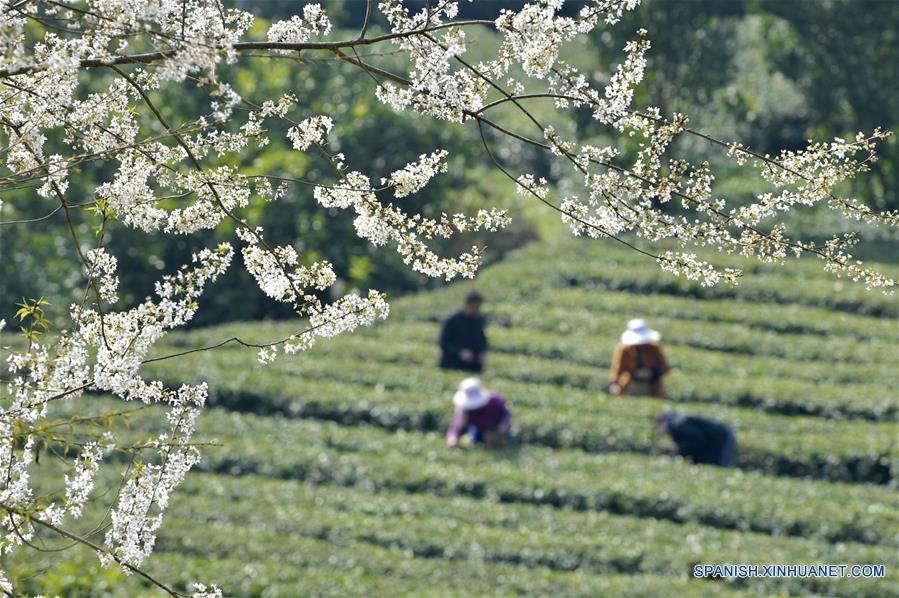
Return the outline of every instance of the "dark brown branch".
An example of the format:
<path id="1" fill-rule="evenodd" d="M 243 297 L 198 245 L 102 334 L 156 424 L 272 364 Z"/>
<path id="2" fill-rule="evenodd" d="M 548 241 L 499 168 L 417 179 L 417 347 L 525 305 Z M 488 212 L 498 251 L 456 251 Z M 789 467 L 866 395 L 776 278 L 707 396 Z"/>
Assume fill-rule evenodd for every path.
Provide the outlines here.
<path id="1" fill-rule="evenodd" d="M 221 211 L 237 224 L 251 234 L 268 253 L 272 256 L 291 288 L 297 301 L 303 297 L 302 293 L 297 289 L 282 262 L 272 248 L 255 229 L 230 211 L 225 205 L 213 183 L 207 180 L 204 185 L 209 189 Z M 141 86 L 129 74 L 114 66 L 110 66 L 110 68 L 119 74 L 137 91 L 156 118 L 184 150 L 196 170 L 202 174 L 204 171 L 202 166 L 190 147 L 179 133 L 171 127 Z"/>
<path id="2" fill-rule="evenodd" d="M 159 357 L 145 359 L 140 364 L 144 364 L 166 360 L 190 354 L 212 350 L 219 348 L 228 344 L 235 343 L 248 348 L 267 348 L 284 344 L 298 337 L 312 332 L 335 321 L 341 320 L 349 316 L 360 314 L 364 310 L 352 310 L 341 315 L 333 320 L 317 325 L 309 327 L 295 334 L 277 341 L 262 344 L 245 341 L 235 336 L 212 345 L 187 350 Z"/>
<path id="3" fill-rule="evenodd" d="M 185 597 L 186 595 L 176 591 L 150 575 L 140 568 L 126 562 L 112 552 L 89 540 L 66 530 L 50 522 L 37 517 L 18 507 L 4 504 L 0 504 L 0 508 L 2 508 L 11 514 L 15 514 L 26 518 L 31 522 L 37 524 L 62 536 L 92 549 L 96 552 L 107 555 L 120 565 L 135 573 L 170 595 L 176 597 Z"/>
<path id="4" fill-rule="evenodd" d="M 663 259 L 661 257 L 643 250 L 628 242 L 604 230 L 603 228 L 588 222 L 576 216 L 547 200 L 528 185 L 520 183 L 516 178 L 503 167 L 490 149 L 483 131 L 482 122 L 479 118 L 478 124 L 481 140 L 486 152 L 493 162 L 497 169 L 501 171 L 504 175 L 517 184 L 525 188 L 528 192 L 550 208 L 558 212 L 587 227 L 592 228 L 612 239 L 642 254 L 657 260 Z"/>
<path id="5" fill-rule="evenodd" d="M 486 20 L 466 20 L 434 25 L 424 29 L 386 34 L 370 38 L 357 38 L 349 40 L 329 41 L 290 42 L 252 41 L 234 43 L 230 48 L 237 52 L 252 50 L 289 51 L 310 51 L 321 50 L 330 51 L 375 44 L 396 39 L 400 39 L 451 27 L 475 25 L 493 26 L 494 22 Z M 102 60 L 86 59 L 79 62 L 78 68 L 89 68 L 110 67 L 135 64 L 148 64 L 176 56 L 180 50 L 175 49 L 117 56 Z M 0 79 L 47 70 L 48 66 L 40 64 L 31 64 L 0 70 Z M 225 45 L 220 50 L 229 49 Z"/>

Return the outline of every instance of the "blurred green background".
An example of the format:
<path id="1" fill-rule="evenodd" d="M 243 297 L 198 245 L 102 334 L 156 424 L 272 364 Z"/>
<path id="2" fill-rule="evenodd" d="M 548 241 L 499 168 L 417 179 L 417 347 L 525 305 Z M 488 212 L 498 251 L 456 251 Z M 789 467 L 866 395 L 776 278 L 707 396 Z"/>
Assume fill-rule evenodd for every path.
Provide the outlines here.
<path id="1" fill-rule="evenodd" d="M 649 0 L 615 27 L 601 27 L 590 38 L 570 49 L 567 59 L 590 72 L 600 84 L 622 58 L 621 49 L 639 27 L 647 28 L 652 41 L 647 76 L 636 100 L 640 106 L 659 106 L 664 113 L 687 112 L 694 127 L 767 153 L 803 147 L 807 139 L 824 140 L 899 124 L 897 69 L 899 62 L 899 2 L 884 0 Z M 438 147 L 450 151 L 450 170 L 402 206 L 429 215 L 495 206 L 510 208 L 515 224 L 497 235 L 471 235 L 437 247 L 448 254 L 475 243 L 487 246 L 490 261 L 558 226 L 550 212 L 514 195 L 510 182 L 488 164 L 473 124 L 462 128 L 393 112 L 375 99 L 370 75 L 326 56 L 306 56 L 296 61 L 247 58 L 222 76 L 257 104 L 291 90 L 299 97 L 299 116 L 330 114 L 337 124 L 329 142 L 332 149 L 345 152 L 351 167 L 377 178 Z M 375 249 L 354 235 L 352 215 L 319 208 L 309 187 L 290 185 L 285 198 L 272 204 L 257 200 L 241 216 L 265 228 L 272 243 L 293 243 L 307 261 L 331 259 L 345 289 L 375 287 L 395 295 L 441 284 L 412 273 L 392 251 Z M 0 315 L 9 321 L 21 297 L 54 297 L 51 315 L 62 315 L 82 282 L 61 216 L 30 226 L 0 227 Z M 119 260 L 123 304 L 132 304 L 151 294 L 153 281 L 187 261 L 193 251 L 233 236 L 228 223 L 218 230 L 187 236 L 148 235 L 113 222 L 107 228 L 107 245 Z M 204 304 L 193 325 L 291 316 L 290 307 L 266 299 L 241 267 L 233 267 L 203 299 Z M 330 182 L 330 175 L 323 163 L 291 149 L 282 130 L 275 129 L 269 146 L 243 156 L 244 171 Z M 899 208 L 899 145 L 894 137 L 880 149 L 882 158 L 869 174 L 854 182 L 851 192 L 875 209 Z M 711 159 L 719 176 L 716 192 L 739 204 L 759 192 L 756 173 L 735 166 L 697 139 L 683 139 L 676 150 L 691 160 Z M 586 110 L 558 115 L 549 103 L 533 103 L 533 110 L 562 133 L 628 148 L 627 143 L 607 136 Z M 501 157 L 518 172 L 532 172 L 566 188 L 566 176 L 544 156 L 504 138 L 491 139 Z M 792 233 L 806 240 L 818 240 L 850 227 L 828 211 L 799 210 L 789 221 Z M 172 122 L 181 123 L 205 109 L 208 98 L 190 87 L 156 98 Z M 32 187 L 5 192 L 3 220 L 35 218 L 53 209 L 37 198 Z M 68 196 L 78 201 L 90 200 L 94 186 L 112 177 L 112 164 L 95 163 L 73 174 Z M 288 1 L 237 2 L 261 17 L 253 35 L 264 36 L 265 19 L 278 19 L 297 12 L 304 3 Z M 862 227 L 864 257 L 882 262 L 895 259 L 895 236 Z M 364 17 L 364 2 L 325 2 L 336 26 L 353 35 Z M 462 2 L 462 17 L 491 18 L 502 6 L 520 6 L 514 2 Z M 470 52 L 476 58 L 489 55 L 494 41 L 487 35 L 472 42 Z M 96 218 L 82 212 L 79 221 L 82 238 L 89 239 Z M 377 65 L 400 68 L 397 56 L 371 57 Z M 93 70 L 86 87 L 97 87 L 109 81 Z M 501 115 L 506 123 L 525 125 L 510 111 Z M 574 14 L 580 3 L 567 3 L 565 10 Z"/>

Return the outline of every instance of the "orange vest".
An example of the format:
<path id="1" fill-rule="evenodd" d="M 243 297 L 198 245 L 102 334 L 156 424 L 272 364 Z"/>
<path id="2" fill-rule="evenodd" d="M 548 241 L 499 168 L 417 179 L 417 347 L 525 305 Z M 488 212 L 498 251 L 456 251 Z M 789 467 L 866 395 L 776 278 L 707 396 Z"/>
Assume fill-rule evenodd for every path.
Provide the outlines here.
<path id="1" fill-rule="evenodd" d="M 619 385 L 623 393 L 634 380 L 640 380 L 648 382 L 651 396 L 665 398 L 662 377 L 670 368 L 659 344 L 655 343 L 635 345 L 622 344 L 617 345 L 611 367 L 611 379 Z"/>

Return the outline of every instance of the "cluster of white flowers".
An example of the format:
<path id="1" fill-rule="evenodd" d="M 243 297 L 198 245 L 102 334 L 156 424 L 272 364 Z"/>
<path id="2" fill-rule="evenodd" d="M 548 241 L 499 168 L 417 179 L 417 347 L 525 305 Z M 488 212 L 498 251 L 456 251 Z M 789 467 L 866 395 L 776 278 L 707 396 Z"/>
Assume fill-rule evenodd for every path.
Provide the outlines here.
<path id="1" fill-rule="evenodd" d="M 222 598 L 222 590 L 215 585 L 207 586 L 201 583 L 194 583 L 192 586 L 191 598 Z"/>
<path id="2" fill-rule="evenodd" d="M 548 182 L 545 178 L 541 177 L 537 179 L 531 174 L 523 174 L 518 177 L 516 181 L 516 190 L 518 194 L 525 195 L 532 195 L 540 199 L 545 199 L 549 194 Z"/>
<path id="3" fill-rule="evenodd" d="M 333 122 L 331 118 L 326 116 L 316 116 L 305 119 L 299 124 L 289 129 L 287 135 L 295 149 L 303 151 L 307 150 L 312 144 L 321 144 L 326 134 L 330 132 L 333 126 Z"/>
<path id="4" fill-rule="evenodd" d="M 161 400 L 171 407 L 166 416 L 171 426 L 170 432 L 161 434 L 150 445 L 159 454 L 159 463 L 141 462 L 126 481 L 119 493 L 117 505 L 110 512 L 111 525 L 105 537 L 105 542 L 111 549 L 106 559 L 114 558 L 121 563 L 137 567 L 152 552 L 157 532 L 163 521 L 163 514 L 172 491 L 183 479 L 186 474 L 200 459 L 200 452 L 190 441 L 194 431 L 197 418 L 207 396 L 206 383 L 195 386 L 185 385 L 174 391 L 166 389 L 161 390 Z"/>
<path id="5" fill-rule="evenodd" d="M 443 258 L 434 253 L 425 242 L 436 237 L 450 238 L 457 232 L 483 230 L 493 231 L 508 224 L 509 220 L 506 212 L 497 210 L 483 211 L 473 217 L 457 214 L 451 217 L 445 214 L 439 219 L 426 218 L 418 214 L 410 216 L 394 206 L 380 202 L 368 177 L 356 171 L 344 174 L 339 186 L 316 186 L 314 196 L 324 208 L 352 209 L 357 213 L 354 223 L 357 234 L 378 247 L 392 241 L 406 264 L 416 271 L 432 277 L 441 277 L 448 281 L 460 276 L 473 278 L 481 261 L 481 251 L 477 246 L 455 258 Z M 439 168 L 436 161 L 443 157 L 439 152 L 392 174 L 386 181 L 399 181 L 405 190 L 423 188 Z"/>
<path id="6" fill-rule="evenodd" d="M 65 500 L 65 509 L 75 518 L 79 518 L 83 506 L 87 501 L 94 486 L 94 477 L 103 456 L 103 451 L 98 442 L 91 441 L 85 444 L 75 462 L 72 476 L 65 474 L 66 495 Z M 51 521 L 62 522 L 62 516 L 49 517 Z"/>
<path id="7" fill-rule="evenodd" d="M 271 248 L 264 248 L 259 245 L 261 227 L 253 231 L 238 230 L 238 236 L 248 244 L 241 250 L 247 270 L 253 275 L 262 291 L 274 300 L 293 303 L 300 313 L 310 305 L 319 306 L 319 300 L 304 289 L 309 288 L 319 291 L 326 290 L 336 282 L 336 276 L 330 263 L 325 261 L 315 262 L 307 267 L 299 264 L 299 255 L 292 246 L 278 246 Z"/>
<path id="8" fill-rule="evenodd" d="M 714 286 L 722 282 L 729 284 L 736 284 L 741 275 L 739 271 L 730 268 L 719 270 L 707 262 L 699 259 L 695 254 L 666 251 L 656 259 L 663 270 L 684 276 L 688 279 L 697 281 L 703 286 Z"/>
<path id="9" fill-rule="evenodd" d="M 530 1 L 517 10 L 500 10 L 493 21 L 461 21 L 456 1 L 439 2 L 412 13 L 398 0 L 382 0 L 378 5 L 386 31 L 331 40 L 332 25 L 320 4 L 305 4 L 301 15 L 272 24 L 264 39 L 246 39 L 254 20 L 248 12 L 223 8 L 218 0 L 87 0 L 84 6 L 0 0 L 0 160 L 4 187 L 33 188 L 38 201 L 54 206 L 61 219 L 89 207 L 104 227 L 124 226 L 148 232 L 187 235 L 201 230 L 236 231 L 245 267 L 266 296 L 291 304 L 309 326 L 289 338 L 255 346 L 262 362 L 308 349 L 319 339 L 348 332 L 387 316 L 388 306 L 382 293 L 349 294 L 327 304 L 323 298 L 337 277 L 329 262 L 305 260 L 293 244 L 270 244 L 263 230 L 243 216 L 254 201 L 274 202 L 288 195 L 286 180 L 242 172 L 242 153 L 270 142 L 267 120 L 288 123 L 286 136 L 294 150 L 327 160 L 334 173 L 332 184 L 314 184 L 313 197 L 325 208 L 352 211 L 356 233 L 376 246 L 391 245 L 414 271 L 445 279 L 474 276 L 482 258 L 480 246 L 447 258 L 432 250 L 433 241 L 472 231 L 494 231 L 510 223 L 506 211 L 484 207 L 475 214 L 444 214 L 430 218 L 401 209 L 389 199 L 412 197 L 449 169 L 447 152 L 436 148 L 389 174 L 355 172 L 326 148 L 336 125 L 328 115 L 292 115 L 302 104 L 294 93 L 253 102 L 227 81 L 228 66 L 249 50 L 276 59 L 306 51 L 326 52 L 371 74 L 373 94 L 392 108 L 452 123 L 473 122 L 482 130 L 485 149 L 521 193 L 553 207 L 576 236 L 616 237 L 629 232 L 648 243 L 670 239 L 686 246 L 709 246 L 768 262 L 809 252 L 824 261 L 824 269 L 874 287 L 893 288 L 895 282 L 862 264 L 846 251 L 858 240 L 852 234 L 833 238 L 819 246 L 791 239 L 777 217 L 797 206 L 825 205 L 852 219 L 886 226 L 899 226 L 899 213 L 882 213 L 838 193 L 839 184 L 864 172 L 875 158 L 875 146 L 889 135 L 880 131 L 765 157 L 739 144 L 718 141 L 689 128 L 687 116 L 633 107 L 634 91 L 643 79 L 650 36 L 642 29 L 624 48 L 624 59 L 608 78 L 582 72 L 564 60 L 566 44 L 619 20 L 638 0 L 592 0 L 573 17 L 562 15 L 562 0 Z M 154 345 L 170 330 L 188 323 L 200 307 L 203 290 L 229 267 L 234 252 L 228 243 L 196 253 L 192 263 L 156 282 L 156 297 L 124 310 L 119 306 L 117 260 L 101 246 L 86 250 L 72 226 L 77 268 L 93 289 L 46 338 L 31 334 L 27 347 L 9 354 L 0 414 L 0 509 L 0 551 L 9 551 L 32 539 L 39 525 L 60 526 L 83 512 L 101 462 L 115 441 L 101 436 L 84 443 L 65 476 L 64 495 L 49 497 L 37 494 L 29 477 L 55 401 L 72 401 L 88 390 L 167 409 L 169 427 L 137 451 L 139 464 L 124 479 L 100 557 L 134 572 L 152 550 L 171 493 L 200 455 L 191 437 L 206 396 L 205 384 L 168 389 L 160 381 L 143 379 L 139 371 Z M 674 157 L 678 137 L 696 135 L 744 167 L 756 169 L 767 188 L 750 204 L 734 208 L 713 192 L 715 178 L 708 164 L 692 164 Z M 581 141 L 544 124 L 527 105 L 547 98 L 558 110 L 585 109 L 603 126 L 640 144 L 636 156 Z M 569 174 L 574 185 L 557 201 L 550 181 L 502 163 L 490 148 L 492 133 L 546 153 L 555 173 Z M 717 268 L 687 251 L 656 255 L 660 268 L 706 285 L 737 282 L 739 271 Z M 208 95 L 208 111 L 169 122 L 155 100 L 188 84 Z M 466 59 L 471 33 L 486 25 L 499 34 L 497 53 L 487 61 Z M 102 179 L 86 198 L 71 198 L 72 177 L 88 162 L 100 162 Z M 356 47 L 376 44 L 405 58 L 406 72 L 389 72 L 369 63 L 380 53 L 358 54 Z M 493 120 L 491 109 L 504 104 L 522 117 L 502 124 Z M 195 597 L 220 596 L 218 588 L 194 584 Z M 41 25 L 46 18 L 68 24 L 65 33 Z M 674 200 L 684 209 L 676 216 L 662 206 Z M 0 571 L 0 590 L 13 591 Z M 105 77 L 83 77 L 84 71 L 105 73 Z"/>
<path id="10" fill-rule="evenodd" d="M 630 41 L 625 47 L 627 54 L 627 60 L 617 68 L 604 92 L 604 97 L 597 99 L 595 93 L 588 92 L 584 89 L 576 90 L 591 97 L 594 108 L 594 118 L 606 124 L 612 124 L 620 130 L 625 129 L 629 123 L 628 117 L 635 87 L 642 81 L 646 63 L 645 55 L 650 47 L 646 30 L 639 30 L 639 40 Z M 575 90 L 571 89 L 568 94 Z"/>
<path id="11" fill-rule="evenodd" d="M 438 150 L 429 155 L 421 155 L 418 161 L 409 163 L 403 168 L 392 173 L 388 179 L 382 179 L 382 185 L 389 185 L 394 187 L 394 194 L 398 199 L 415 193 L 423 188 L 436 174 L 447 172 L 447 166 L 444 160 L 448 153 L 444 150 Z"/>
<path id="12" fill-rule="evenodd" d="M 269 41 L 295 43 L 304 42 L 317 35 L 327 35 L 332 30 L 332 24 L 320 4 L 306 4 L 303 9 L 303 18 L 295 15 L 289 20 L 273 23 L 266 34 Z"/>
<path id="13" fill-rule="evenodd" d="M 369 326 L 378 319 L 386 319 L 389 314 L 389 305 L 384 294 L 372 289 L 365 298 L 353 293 L 345 295 L 336 301 L 326 305 L 319 304 L 308 309 L 310 323 L 306 329 L 281 341 L 260 347 L 258 351 L 258 359 L 263 364 L 273 362 L 278 356 L 279 345 L 285 355 L 290 355 L 310 349 L 316 342 L 318 338 L 328 338 L 352 331 L 361 326 Z"/>
<path id="14" fill-rule="evenodd" d="M 166 277 L 157 284 L 158 303 L 148 300 L 134 309 L 107 313 L 75 305 L 70 309 L 74 330 L 61 333 L 53 344 L 34 344 L 29 350 L 10 353 L 6 366 L 13 378 L 6 387 L 11 403 L 0 415 L 0 461 L 12 474 L 0 493 L 0 503 L 9 510 L 3 524 L 9 529 L 0 544 L 7 551 L 34 533 L 34 521 L 43 519 L 54 525 L 61 525 L 65 516 L 78 517 L 93 488 L 95 475 L 109 446 L 105 439 L 86 443 L 72 465 L 72 474 L 65 476 L 65 499 L 62 505 L 52 502 L 43 506 L 32 504 L 35 498 L 28 482 L 35 444 L 53 401 L 76 399 L 86 388 L 109 392 L 125 399 L 164 404 L 171 408 L 169 420 L 173 428 L 152 443 L 164 457 L 160 463 L 138 468 L 119 493 L 119 507 L 112 512 L 113 524 L 106 538 L 108 549 L 103 558 L 136 566 L 149 554 L 169 493 L 196 461 L 199 454 L 188 443 L 205 396 L 205 385 L 170 391 L 157 381 L 144 381 L 137 372 L 149 349 L 170 329 L 184 324 L 194 315 L 203 287 L 227 269 L 233 252 L 225 244 L 213 251 L 207 249 L 194 256 L 195 266 Z M 115 260 L 100 249 L 90 252 L 88 260 L 99 274 L 104 301 L 113 299 Z M 148 514 L 153 507 L 160 509 L 152 518 Z M 139 491 L 151 484 L 154 492 Z"/>
<path id="15" fill-rule="evenodd" d="M 90 269 L 87 276 L 100 281 L 98 291 L 102 300 L 112 304 L 118 302 L 118 288 L 119 280 L 116 274 L 117 270 L 117 259 L 108 253 L 103 247 L 90 250 L 87 254 L 87 260 Z"/>
<path id="16" fill-rule="evenodd" d="M 489 82 L 466 69 L 453 69 L 454 59 L 464 54 L 466 47 L 466 35 L 464 29 L 451 27 L 443 28 L 458 13 L 458 4 L 454 2 L 442 2 L 435 8 L 426 8 L 411 16 L 399 0 L 385 0 L 379 3 L 379 8 L 388 20 L 393 30 L 398 33 L 426 32 L 419 35 L 410 35 L 394 38 L 392 42 L 409 55 L 410 69 L 408 84 L 400 87 L 387 82 L 377 87 L 376 94 L 380 100 L 398 110 L 403 110 L 411 106 L 415 111 L 452 122 L 462 122 L 484 105 L 484 99 L 490 88 Z"/>
<path id="17" fill-rule="evenodd" d="M 497 29 L 506 32 L 504 43 L 508 45 L 508 50 L 517 57 L 525 73 L 531 77 L 542 78 L 547 74 L 558 58 L 559 50 L 563 43 L 570 41 L 580 33 L 589 30 L 582 21 L 566 17 L 557 17 L 556 13 L 562 5 L 564 1 L 554 0 L 549 2 L 530 4 L 518 11 L 503 10 L 496 22 Z"/>

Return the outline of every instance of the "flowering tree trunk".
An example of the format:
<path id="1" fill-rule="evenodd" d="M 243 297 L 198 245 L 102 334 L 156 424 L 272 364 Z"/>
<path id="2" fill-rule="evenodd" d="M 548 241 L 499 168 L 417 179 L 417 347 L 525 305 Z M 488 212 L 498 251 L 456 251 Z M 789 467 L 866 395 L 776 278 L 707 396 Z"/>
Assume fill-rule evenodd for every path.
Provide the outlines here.
<path id="1" fill-rule="evenodd" d="M 439 147 L 391 173 L 361 173 L 328 145 L 334 122 L 328 114 L 308 114 L 301 96 L 251 97 L 239 92 L 230 76 L 236 63 L 251 57 L 284 60 L 324 53 L 367 73 L 376 98 L 410 117 L 475 129 L 493 165 L 516 183 L 518 191 L 556 211 L 574 234 L 613 239 L 647 255 L 666 270 L 707 285 L 735 283 L 741 273 L 700 260 L 689 247 L 707 246 L 768 262 L 808 253 L 818 257 L 826 270 L 887 291 L 895 282 L 846 255 L 855 235 L 838 236 L 819 246 L 789 237 L 778 217 L 797 206 L 823 205 L 857 221 L 896 226 L 897 213 L 879 213 L 835 191 L 836 185 L 863 172 L 875 158 L 875 144 L 890 134 L 879 130 L 770 157 L 689 128 L 687 116 L 633 107 L 633 93 L 642 78 L 650 37 L 642 29 L 623 49 L 622 61 L 604 86 L 559 57 L 563 47 L 598 28 L 613 26 L 638 0 L 594 0 L 572 18 L 560 14 L 561 0 L 534 1 L 517 11 L 499 10 L 495 20 L 460 20 L 455 2 L 441 1 L 414 14 L 394 0 L 369 5 L 359 34 L 338 37 L 321 7 L 307 4 L 300 15 L 270 25 L 264 40 L 249 38 L 253 15 L 210 0 L 114 0 L 58 1 L 0 0 L 0 123 L 2 138 L 0 185 L 7 189 L 35 185 L 33 201 L 48 206 L 44 218 L 18 221 L 0 219 L 0 226 L 26 226 L 50 218 L 65 221 L 85 289 L 84 301 L 71 307 L 68 321 L 51 329 L 40 300 L 24 300 L 17 315 L 27 341 L 9 354 L 0 405 L 0 489 L 4 552 L 30 543 L 38 527 L 93 548 L 103 562 L 143 576 L 172 594 L 179 593 L 139 568 L 151 551 L 170 494 L 201 456 L 192 434 L 206 396 L 206 384 L 172 389 L 138 374 L 153 345 L 172 329 L 187 323 L 201 306 L 204 287 L 230 267 L 236 245 L 245 267 L 268 297 L 291 305 L 307 325 L 290 337 L 257 344 L 232 337 L 202 351 L 235 342 L 257 350 L 261 363 L 310 348 L 318 338 L 335 336 L 387 316 L 388 306 L 382 293 L 350 294 L 325 304 L 320 297 L 337 279 L 327 260 L 307 265 L 292 245 L 271 244 L 262 228 L 240 214 L 253 201 L 277 202 L 284 194 L 284 177 L 246 173 L 237 166 L 241 154 L 269 143 L 268 123 L 287 123 L 291 147 L 329 165 L 331 181 L 287 180 L 308 186 L 321 207 L 354 212 L 357 234 L 375 245 L 392 247 L 414 271 L 447 280 L 474 276 L 482 255 L 477 246 L 458 256 L 438 256 L 428 242 L 476 230 L 494 231 L 508 224 L 507 213 L 486 206 L 475 214 L 453 214 L 434 219 L 409 214 L 401 202 L 448 169 L 448 153 Z M 79 444 L 61 495 L 44 495 L 33 489 L 29 476 L 40 442 L 57 441 L 48 407 L 56 401 L 73 401 L 89 390 L 167 408 L 170 427 L 151 442 L 128 448 L 140 456 L 123 481 L 102 543 L 67 531 L 66 523 L 80 516 L 103 458 L 118 445 L 113 434 L 100 435 Z M 104 232 L 113 225 L 178 236 L 208 229 L 235 230 L 234 241 L 197 251 L 192 262 L 156 282 L 155 296 L 127 310 L 118 303 L 117 259 L 104 248 Z M 671 143 L 680 136 L 700 137 L 714 151 L 755 172 L 767 189 L 748 205 L 734 206 L 713 193 L 714 174 L 707 163 L 692 164 L 676 156 Z M 565 137 L 541 121 L 529 107 L 542 101 L 559 111 L 586 110 L 608 131 L 642 140 L 635 156 Z M 581 183 L 569 196 L 557 197 L 547 181 L 498 158 L 492 143 L 498 136 L 542 152 Z M 209 99 L 206 111 L 169 117 L 155 99 L 159 92 L 188 86 Z M 67 187 L 82 165 L 101 163 L 109 174 L 87 197 L 73 197 Z M 468 60 L 465 46 L 481 35 L 499 40 L 497 53 L 486 61 Z M 376 53 L 360 54 L 362 48 L 392 49 L 403 57 L 405 68 L 398 72 L 378 65 Z M 96 221 L 96 239 L 80 238 L 74 217 L 80 211 Z M 495 116 L 500 105 L 515 110 L 520 129 Z M 656 252 L 651 247 L 664 240 L 675 241 L 683 250 Z M 376 33 L 368 27 L 377 11 L 389 27 Z M 673 200 L 682 205 L 678 212 L 664 209 Z M 218 593 L 198 584 L 197 595 Z M 0 574 L 0 586 L 13 590 Z"/>

